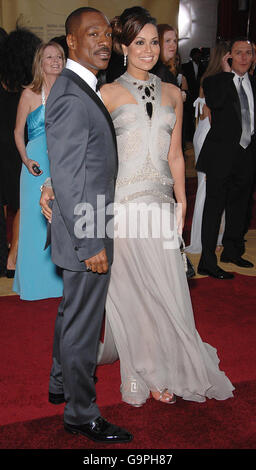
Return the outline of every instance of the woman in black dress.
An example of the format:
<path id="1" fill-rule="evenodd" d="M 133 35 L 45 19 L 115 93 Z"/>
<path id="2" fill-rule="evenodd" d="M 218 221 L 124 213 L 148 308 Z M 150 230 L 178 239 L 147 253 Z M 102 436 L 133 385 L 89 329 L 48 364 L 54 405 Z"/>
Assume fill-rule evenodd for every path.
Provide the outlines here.
<path id="1" fill-rule="evenodd" d="M 7 247 L 6 230 L 6 224 L 3 204 L 1 190 L 1 185 L 0 187 L 0 277 L 4 276 L 6 273 L 6 265 L 8 253 Z M 0 50 L 8 35 L 6 31 L 2 28 L 0 28 Z"/>

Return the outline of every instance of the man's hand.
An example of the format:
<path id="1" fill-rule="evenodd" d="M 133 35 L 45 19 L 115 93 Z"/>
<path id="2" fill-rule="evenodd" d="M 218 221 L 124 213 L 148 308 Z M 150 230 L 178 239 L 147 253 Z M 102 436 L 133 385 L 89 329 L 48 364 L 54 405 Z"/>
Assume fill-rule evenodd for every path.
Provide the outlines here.
<path id="1" fill-rule="evenodd" d="M 231 67 L 228 62 L 228 59 L 231 59 L 232 57 L 229 51 L 228 53 L 226 53 L 223 57 L 221 62 L 222 64 L 222 68 L 223 72 L 230 72 L 232 71 Z"/>
<path id="2" fill-rule="evenodd" d="M 50 223 L 51 222 L 52 216 L 52 211 L 49 206 L 48 204 L 50 200 L 54 200 L 54 193 L 51 187 L 43 187 L 43 189 L 39 203 L 42 209 L 41 211 Z"/>
<path id="3" fill-rule="evenodd" d="M 106 273 L 108 270 L 108 262 L 105 247 L 103 250 L 98 253 L 94 256 L 86 260 L 85 261 L 86 266 L 90 272 L 90 270 L 96 272 L 100 274 L 101 273 Z"/>

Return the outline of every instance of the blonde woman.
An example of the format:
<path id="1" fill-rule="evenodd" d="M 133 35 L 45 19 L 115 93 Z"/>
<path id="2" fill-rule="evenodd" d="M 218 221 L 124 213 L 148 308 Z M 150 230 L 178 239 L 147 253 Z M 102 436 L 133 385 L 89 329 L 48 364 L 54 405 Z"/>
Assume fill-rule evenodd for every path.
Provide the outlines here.
<path id="1" fill-rule="evenodd" d="M 45 103 L 53 85 L 63 68 L 65 58 L 63 50 L 59 44 L 52 42 L 40 45 L 35 55 L 33 66 L 33 81 L 22 93 L 18 106 L 15 131 L 15 141 L 23 163 L 20 182 L 20 227 L 17 259 L 13 290 L 18 293 L 23 300 L 35 300 L 52 297 L 58 297 L 62 295 L 62 280 L 56 271 L 56 267 L 52 264 L 49 248 L 44 250 L 46 235 L 46 225 L 44 217 L 40 212 L 39 201 L 40 187 L 45 179 L 49 174 L 49 163 L 47 153 L 45 126 Z M 25 146 L 25 128 L 28 132 L 28 142 Z"/>

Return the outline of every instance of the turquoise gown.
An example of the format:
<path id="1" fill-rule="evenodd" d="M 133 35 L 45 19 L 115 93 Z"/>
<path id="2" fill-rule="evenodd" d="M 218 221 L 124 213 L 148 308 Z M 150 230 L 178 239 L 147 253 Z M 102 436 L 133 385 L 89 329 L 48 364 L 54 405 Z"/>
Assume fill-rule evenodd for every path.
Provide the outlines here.
<path id="1" fill-rule="evenodd" d="M 32 159 L 38 162 L 43 173 L 38 176 L 33 176 L 24 164 L 22 166 L 20 182 L 20 221 L 18 251 L 14 281 L 13 286 L 13 291 L 18 293 L 23 300 L 37 300 L 62 296 L 63 288 L 62 278 L 51 259 L 50 245 L 45 251 L 44 248 L 46 240 L 47 226 L 47 222 L 40 210 L 39 202 L 40 198 L 40 187 L 50 174 L 45 128 L 45 106 L 42 104 L 28 115 L 27 119 L 28 137 L 29 140 L 26 149 L 28 158 Z"/>

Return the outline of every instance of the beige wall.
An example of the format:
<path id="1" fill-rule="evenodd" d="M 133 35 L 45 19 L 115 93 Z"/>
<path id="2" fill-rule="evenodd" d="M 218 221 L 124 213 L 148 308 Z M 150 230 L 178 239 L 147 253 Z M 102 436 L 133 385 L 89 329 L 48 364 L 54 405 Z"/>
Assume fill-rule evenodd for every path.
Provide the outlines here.
<path id="1" fill-rule="evenodd" d="M 64 34 L 64 24 L 66 18 L 71 11 L 82 6 L 89 6 L 94 7 L 102 11 L 110 18 L 122 12 L 124 8 L 138 5 L 143 6 L 149 10 L 159 23 L 170 23 L 177 27 L 178 17 L 179 0 L 91 0 L 87 1 L 83 0 L 0 0 L 0 25 L 8 32 L 14 29 L 18 19 L 19 26 L 24 26 L 28 28 L 38 35 L 42 40 L 47 41 L 53 37 Z"/>
<path id="2" fill-rule="evenodd" d="M 214 47 L 216 42 L 217 24 L 218 0 L 180 0 L 180 6 L 189 6 L 191 13 L 191 28 L 190 33 L 187 38 L 180 40 L 179 45 L 179 51 L 184 62 L 189 60 L 190 49 L 197 47 L 204 47 L 209 48 Z"/>

